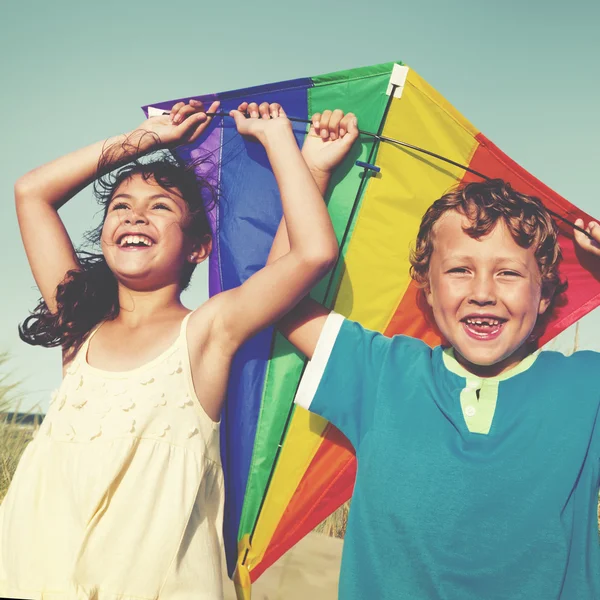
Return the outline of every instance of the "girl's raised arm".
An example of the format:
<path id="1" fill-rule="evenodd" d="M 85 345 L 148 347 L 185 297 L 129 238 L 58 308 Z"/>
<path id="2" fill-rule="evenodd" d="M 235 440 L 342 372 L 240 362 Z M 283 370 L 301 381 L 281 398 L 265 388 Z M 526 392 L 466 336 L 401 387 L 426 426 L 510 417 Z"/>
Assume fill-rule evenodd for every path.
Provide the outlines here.
<path id="1" fill-rule="evenodd" d="M 259 108 L 256 104 L 240 105 L 240 111 L 249 111 L 251 118 L 247 118 L 239 111 L 232 111 L 240 134 L 254 136 L 264 145 L 279 186 L 289 239 L 289 251 L 268 264 L 237 288 L 220 294 L 212 299 L 213 316 L 210 338 L 220 340 L 219 346 L 226 352 L 233 353 L 247 339 L 263 328 L 278 320 L 298 303 L 335 263 L 338 250 L 334 231 L 321 193 L 297 145 L 290 122 L 279 105 L 263 103 Z M 350 147 L 358 135 L 354 128 L 344 136 L 344 144 Z"/>
<path id="2" fill-rule="evenodd" d="M 26 253 L 37 285 L 43 298 L 51 312 L 56 312 L 56 290 L 68 271 L 79 268 L 74 248 L 58 212 L 59 208 L 98 177 L 153 150 L 195 140 L 210 123 L 200 102 L 188 105 L 180 103 L 173 107 L 171 114 L 148 119 L 136 130 L 128 134 L 117 136 L 73 152 L 35 169 L 22 177 L 15 183 L 15 198 L 18 221 Z M 102 156 L 107 157 L 100 171 L 98 165 Z M 210 107 L 210 113 L 218 108 L 217 102 Z"/>

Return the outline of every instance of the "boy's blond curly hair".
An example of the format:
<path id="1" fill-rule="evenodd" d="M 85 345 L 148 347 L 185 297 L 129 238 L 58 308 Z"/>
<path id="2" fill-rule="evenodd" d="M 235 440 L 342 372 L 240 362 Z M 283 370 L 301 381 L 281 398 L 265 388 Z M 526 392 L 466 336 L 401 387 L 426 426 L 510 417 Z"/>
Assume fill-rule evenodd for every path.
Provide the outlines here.
<path id="1" fill-rule="evenodd" d="M 430 261 L 434 246 L 434 226 L 443 214 L 450 210 L 454 210 L 467 217 L 472 225 L 463 230 L 470 236 L 477 239 L 490 233 L 500 219 L 504 222 L 516 243 L 525 248 L 535 247 L 535 255 L 541 274 L 542 296 L 551 301 L 547 313 L 550 313 L 555 299 L 566 289 L 566 282 L 561 281 L 559 273 L 559 265 L 562 259 L 562 254 L 557 240 L 558 230 L 552 218 L 538 198 L 519 193 L 512 188 L 510 184 L 501 179 L 494 179 L 479 183 L 475 182 L 462 185 L 449 192 L 433 203 L 423 217 L 414 249 L 410 257 L 411 266 L 410 271 L 411 276 L 422 288 L 427 286 Z"/>

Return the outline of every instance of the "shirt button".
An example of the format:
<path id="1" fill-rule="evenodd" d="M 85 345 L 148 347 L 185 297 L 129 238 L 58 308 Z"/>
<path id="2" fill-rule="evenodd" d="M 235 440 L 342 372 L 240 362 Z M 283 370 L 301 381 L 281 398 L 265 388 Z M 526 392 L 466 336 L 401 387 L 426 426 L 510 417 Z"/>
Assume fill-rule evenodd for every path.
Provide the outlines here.
<path id="1" fill-rule="evenodd" d="M 475 416 L 476 412 L 476 411 L 475 407 L 471 406 L 467 406 L 465 410 L 465 413 L 467 417 L 471 417 Z"/>
<path id="2" fill-rule="evenodd" d="M 476 389 L 480 387 L 480 382 L 471 380 L 472 381 L 468 381 L 466 385 L 467 389 Z"/>

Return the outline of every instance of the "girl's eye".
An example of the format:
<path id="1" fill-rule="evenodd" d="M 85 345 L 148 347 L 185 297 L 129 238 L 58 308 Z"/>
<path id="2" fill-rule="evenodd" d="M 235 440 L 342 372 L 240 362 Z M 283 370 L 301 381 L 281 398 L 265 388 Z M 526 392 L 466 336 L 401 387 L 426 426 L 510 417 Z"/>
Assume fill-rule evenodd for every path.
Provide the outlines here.
<path id="1" fill-rule="evenodd" d="M 153 205 L 153 209 L 159 208 L 160 209 L 170 210 L 170 208 L 165 204 L 160 203 L 158 204 Z"/>
<path id="2" fill-rule="evenodd" d="M 126 203 L 120 202 L 118 202 L 112 206 L 112 210 L 117 210 L 128 209 L 129 207 Z"/>
<path id="3" fill-rule="evenodd" d="M 464 274 L 468 272 L 467 268 L 461 267 L 456 267 L 458 268 L 453 268 L 448 271 L 448 273 L 453 273 Z"/>

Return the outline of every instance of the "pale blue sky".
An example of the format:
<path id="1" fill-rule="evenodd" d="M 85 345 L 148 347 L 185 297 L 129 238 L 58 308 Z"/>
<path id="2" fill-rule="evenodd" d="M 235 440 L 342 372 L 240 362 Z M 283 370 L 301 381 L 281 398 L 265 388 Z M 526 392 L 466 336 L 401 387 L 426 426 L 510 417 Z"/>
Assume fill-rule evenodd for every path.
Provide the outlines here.
<path id="1" fill-rule="evenodd" d="M 0 350 L 10 351 L 16 376 L 23 381 L 24 408 L 38 402 L 45 411 L 50 393 L 60 383 L 60 352 L 23 345 L 18 339 L 17 326 L 38 299 L 18 235 L 12 196 L 13 182 L 27 170 L 78 147 L 133 128 L 142 121 L 141 104 L 259 84 L 400 59 L 419 72 L 497 145 L 556 191 L 600 218 L 596 177 L 600 160 L 600 84 L 598 77 L 600 2 L 541 0 L 491 2 L 483 0 L 377 0 L 330 3 L 320 1 L 255 3 L 232 0 L 225 3 L 104 0 L 93 1 L 4 1 L 0 26 L 0 99 L 4 121 L 0 168 L 2 263 L 2 310 L 0 314 Z M 64 209 L 64 219 L 75 243 L 96 220 L 97 207 L 86 189 Z M 598 310 L 581 324 L 580 346 L 599 349 L 600 315 Z M 205 271 L 199 271 L 185 301 L 191 308 L 206 299 Z M 559 344 L 568 348 L 570 339 Z"/>

